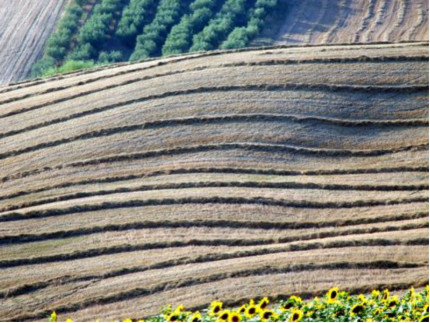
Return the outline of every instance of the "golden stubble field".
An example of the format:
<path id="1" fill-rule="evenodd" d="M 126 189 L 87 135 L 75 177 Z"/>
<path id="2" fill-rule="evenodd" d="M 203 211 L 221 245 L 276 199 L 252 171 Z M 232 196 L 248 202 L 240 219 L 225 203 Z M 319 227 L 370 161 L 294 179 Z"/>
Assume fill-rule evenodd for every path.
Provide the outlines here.
<path id="1" fill-rule="evenodd" d="M 395 290 L 428 285 L 428 42 L 332 46 L 285 47 L 197 54 L 112 66 L 56 77 L 19 83 L 0 89 L 0 246 L 0 320 L 41 320 L 54 309 L 62 319 L 88 320 L 146 316 L 157 313 L 162 305 L 183 303 L 187 308 L 203 307 L 216 298 L 232 303 L 244 299 L 292 294 L 320 294 L 334 285 L 353 292 L 385 287 Z"/>

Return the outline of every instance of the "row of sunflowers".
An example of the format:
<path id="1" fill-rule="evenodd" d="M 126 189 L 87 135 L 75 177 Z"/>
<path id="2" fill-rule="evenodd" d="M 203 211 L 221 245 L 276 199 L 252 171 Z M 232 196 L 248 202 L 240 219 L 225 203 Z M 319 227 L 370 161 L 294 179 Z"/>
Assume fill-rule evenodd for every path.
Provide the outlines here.
<path id="1" fill-rule="evenodd" d="M 304 301 L 300 297 L 292 296 L 285 300 L 276 301 L 272 302 L 266 297 L 258 301 L 252 299 L 247 303 L 235 308 L 227 307 L 220 301 L 213 301 L 209 308 L 198 311 L 187 311 L 182 304 L 174 309 L 169 305 L 158 315 L 152 316 L 142 320 L 125 319 L 123 322 L 233 322 L 429 322 L 429 317 L 429 286 L 419 292 L 412 288 L 401 296 L 392 294 L 386 289 L 382 291 L 376 290 L 369 294 L 352 295 L 335 287 L 331 289 L 322 297 Z M 53 322 L 57 322 L 57 315 L 54 311 L 48 319 Z M 69 318 L 66 322 L 73 322 Z"/>

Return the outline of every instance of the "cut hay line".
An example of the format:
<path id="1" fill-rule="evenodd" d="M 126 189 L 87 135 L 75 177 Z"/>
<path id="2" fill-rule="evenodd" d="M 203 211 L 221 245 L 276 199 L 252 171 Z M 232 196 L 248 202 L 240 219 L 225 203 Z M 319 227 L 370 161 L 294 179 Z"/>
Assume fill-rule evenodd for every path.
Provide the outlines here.
<path id="1" fill-rule="evenodd" d="M 195 278 L 173 282 L 171 281 L 159 284 L 151 288 L 137 288 L 107 296 L 91 299 L 71 304 L 59 306 L 51 310 L 63 313 L 67 313 L 79 310 L 95 305 L 109 304 L 121 301 L 133 299 L 169 290 L 198 285 L 211 282 L 219 282 L 225 279 L 232 278 L 239 278 L 295 272 L 344 269 L 345 270 L 354 269 L 358 270 L 363 269 L 406 269 L 423 267 L 423 264 L 415 263 L 404 263 L 391 261 L 387 261 L 351 262 L 334 262 L 323 264 L 315 264 L 289 265 L 275 268 L 264 266 L 259 268 L 249 269 L 245 269 L 234 272 L 213 274 L 202 278 Z M 49 314 L 51 312 L 44 310 L 28 315 L 12 318 L 12 320 L 18 320 L 39 319 Z"/>
<path id="2" fill-rule="evenodd" d="M 209 197 L 193 198 L 181 198 L 175 199 L 171 198 L 161 199 L 132 200 L 124 202 L 104 202 L 100 204 L 93 204 L 79 205 L 66 208 L 34 211 L 25 212 L 21 213 L 15 212 L 4 214 L 0 216 L 0 222 L 15 221 L 37 218 L 44 218 L 58 216 L 62 216 L 73 213 L 80 213 L 101 210 L 126 208 L 141 207 L 152 205 L 198 204 L 207 204 L 211 203 L 228 204 L 254 204 L 286 207 L 301 208 L 313 208 L 317 209 L 328 208 L 344 208 L 369 207 L 383 205 L 391 205 L 406 204 L 418 202 L 427 202 L 429 197 L 418 197 L 394 200 L 361 200 L 349 202 L 325 202 L 303 201 L 295 201 L 279 200 L 270 198 L 256 197 L 252 198 L 234 197 Z"/>
<path id="3" fill-rule="evenodd" d="M 428 61 L 429 57 L 425 56 L 365 56 L 336 58 L 293 59 L 282 59 L 262 61 L 250 61 L 201 66 L 142 77 L 127 81 L 113 84 L 91 92 L 94 93 L 118 87 L 136 82 L 153 79 L 160 77 L 182 74 L 190 72 L 229 67 L 238 67 L 243 66 L 247 67 L 256 66 L 277 66 L 303 64 L 326 64 L 369 63 L 394 62 L 423 62 Z M 93 78 L 87 80 L 64 86 L 59 86 L 48 89 L 42 91 L 25 94 L 17 97 L 13 97 L 0 101 L 0 105 L 11 103 L 39 95 L 55 92 L 89 84 L 102 80 L 110 79 L 115 77 L 144 71 L 172 63 L 172 61 L 168 62 L 160 62 L 155 65 L 140 67 Z M 0 115 L 0 119 L 25 112 L 27 111 L 17 110 L 6 114 Z M 185 61 L 190 59 L 173 60 L 176 63 L 185 60 Z M 85 95 L 85 92 L 79 95 Z"/>
<path id="4" fill-rule="evenodd" d="M 269 222 L 259 221 L 251 222 L 223 220 L 171 221 L 148 221 L 108 225 L 59 231 L 37 234 L 24 234 L 12 236 L 4 236 L 0 237 L 0 245 L 15 244 L 66 238 L 89 235 L 104 232 L 113 232 L 154 228 L 178 228 L 182 227 L 186 228 L 197 227 L 224 228 L 242 228 L 272 230 L 272 229 L 283 230 L 296 230 L 312 228 L 316 229 L 321 228 L 334 227 L 338 228 L 358 225 L 402 221 L 420 219 L 428 217 L 428 213 L 420 212 L 416 213 L 374 218 L 365 218 L 349 220 L 343 220 L 324 222 Z M 326 233 L 316 233 L 319 238 L 324 237 Z"/>
<path id="5" fill-rule="evenodd" d="M 0 159 L 4 159 L 13 156 L 17 156 L 23 154 L 78 141 L 109 136 L 124 133 L 150 129 L 155 129 L 188 125 L 228 123 L 251 122 L 271 122 L 290 121 L 299 123 L 318 122 L 333 125 L 351 127 L 384 127 L 407 126 L 423 126 L 428 127 L 428 120 L 423 119 L 387 120 L 351 120 L 310 116 L 300 116 L 288 114 L 279 114 L 262 113 L 258 114 L 241 114 L 210 116 L 205 116 L 178 118 L 149 121 L 144 123 L 96 130 L 72 137 L 65 138 L 39 144 L 21 149 L 0 153 Z"/>
<path id="6" fill-rule="evenodd" d="M 4 291 L 0 291 L 0 298 L 10 298 L 34 292 L 47 287 L 53 284 L 58 285 L 62 285 L 79 282 L 88 281 L 99 281 L 105 279 L 113 278 L 136 273 L 142 273 L 150 270 L 165 269 L 184 265 L 210 263 L 210 262 L 226 260 L 238 260 L 243 258 L 263 256 L 272 254 L 274 255 L 291 251 L 290 246 L 285 247 L 268 248 L 222 253 L 208 253 L 193 257 L 182 257 L 165 261 L 158 262 L 148 265 L 144 265 L 115 269 L 99 274 L 88 274 L 74 277 L 64 276 L 53 278 L 47 281 L 39 281 L 29 284 L 24 284 Z M 333 249 L 333 243 L 329 243 L 319 248 L 311 248 L 306 250 Z M 352 248 L 363 246 L 363 239 L 350 246 Z M 369 241 L 364 239 L 364 246 L 369 247 Z M 348 248 L 348 245 L 342 245 L 341 248 Z M 397 246 L 404 246 L 404 244 L 397 244 Z"/>
<path id="7" fill-rule="evenodd" d="M 342 169 L 326 170 L 298 171 L 271 169 L 229 168 L 188 168 L 170 169 L 161 171 L 147 172 L 131 175 L 85 180 L 73 182 L 67 182 L 56 185 L 48 186 L 33 190 L 21 191 L 7 195 L 0 196 L 0 201 L 10 199 L 35 193 L 38 193 L 54 189 L 66 188 L 79 185 L 96 184 L 111 183 L 143 178 L 167 175 L 190 174 L 212 173 L 221 174 L 238 174 L 261 175 L 290 176 L 323 175 L 339 175 L 362 174 L 398 173 L 401 172 L 419 172 L 428 173 L 428 166 L 421 167 L 402 167 L 380 168 Z M 37 171 L 26 176 L 39 174 Z M 5 177 L 2 182 L 7 182 L 9 178 Z M 44 168 L 45 171 L 53 170 L 50 168 Z"/>
<path id="8" fill-rule="evenodd" d="M 315 91 L 323 91 L 336 92 L 340 91 L 353 92 L 375 93 L 392 92 L 399 93 L 428 92 L 429 85 L 400 85 L 396 86 L 382 85 L 378 86 L 374 85 L 354 85 L 320 84 L 316 83 L 312 84 L 302 83 L 286 83 L 277 85 L 271 84 L 236 85 L 213 87 L 215 86 L 200 87 L 183 90 L 162 92 L 163 93 L 144 96 L 121 102 L 116 103 L 93 109 L 69 115 L 69 116 L 56 119 L 0 134 L 0 139 L 27 131 L 70 120 L 97 113 L 114 109 L 136 103 L 176 96 L 200 93 L 227 92 L 236 91 L 284 91 L 288 90 Z M 67 97 L 61 98 L 30 107 L 15 111 L 20 113 L 32 111 L 48 106 L 56 104 L 97 92 L 95 89 Z M 123 82 L 128 84 L 134 82 L 134 80 Z M 102 90 L 106 90 L 105 86 Z"/>
<path id="9" fill-rule="evenodd" d="M 96 159 L 80 161 L 49 167 L 47 166 L 41 169 L 36 169 L 3 177 L 0 181 L 4 182 L 13 179 L 21 178 L 51 170 L 58 170 L 66 168 L 72 168 L 119 162 L 144 159 L 154 157 L 169 156 L 214 151 L 236 150 L 274 152 L 287 153 L 291 153 L 324 157 L 330 156 L 343 157 L 373 157 L 407 151 L 423 151 L 428 150 L 428 144 L 421 144 L 388 149 L 360 150 L 332 149 L 322 149 L 280 144 L 252 143 L 225 143 L 221 144 L 216 144 L 198 145 L 146 151 L 141 153 L 123 154 L 105 157 Z"/>
<path id="10" fill-rule="evenodd" d="M 282 49 L 292 49 L 316 47 L 314 48 L 327 47 L 327 50 L 335 50 L 340 46 L 349 46 L 342 49 L 345 50 L 378 49 L 414 47 L 428 47 L 428 42 L 411 40 L 407 41 L 401 40 L 395 44 L 385 41 L 372 42 L 372 44 L 366 43 L 353 42 L 330 44 L 303 44 L 299 46 L 295 45 L 286 45 L 264 46 L 225 50 L 216 50 L 204 52 L 190 53 L 184 53 L 168 56 L 169 62 L 156 62 L 161 65 L 178 62 L 185 60 L 188 61 L 197 58 L 202 58 L 219 55 L 258 51 Z M 134 62 L 126 62 L 111 64 L 104 66 L 87 69 L 83 71 L 76 71 L 43 79 L 39 78 L 13 83 L 0 90 L 0 94 L 20 89 L 25 87 L 29 88 L 37 85 L 50 83 L 56 81 L 84 75 L 92 74 L 110 69 L 125 67 L 160 60 L 159 56 Z M 158 65 L 152 65 L 155 67 Z"/>
<path id="11" fill-rule="evenodd" d="M 109 255 L 127 252 L 157 249 L 177 248 L 191 246 L 255 246 L 276 244 L 319 239 L 324 239 L 343 236 L 389 232 L 406 231 L 411 231 L 419 229 L 428 228 L 429 223 L 408 224 L 399 226 L 382 227 L 375 227 L 367 229 L 357 229 L 351 230 L 326 232 L 297 236 L 280 237 L 272 239 L 226 239 L 204 240 L 195 239 L 187 240 L 180 240 L 165 242 L 158 242 L 138 244 L 125 244 L 102 248 L 98 248 L 46 256 L 19 258 L 0 261 L 0 268 L 7 268 L 49 263 L 61 261 L 67 261 L 88 258 L 105 255 Z M 315 248 L 320 248 L 321 243 L 316 243 L 303 246 L 297 245 L 290 245 L 290 251 L 307 250 Z M 430 243 L 428 238 L 420 238 L 416 239 L 408 240 L 407 245 L 421 245 Z M 379 245 L 391 245 L 391 240 L 381 239 L 374 239 L 371 241 L 378 241 Z M 340 246 L 350 246 L 352 245 L 339 243 Z"/>
<path id="12" fill-rule="evenodd" d="M 196 182 L 170 183 L 150 185 L 142 185 L 134 188 L 122 187 L 109 190 L 103 190 L 88 192 L 80 192 L 44 199 L 27 202 L 2 208 L 0 208 L 0 212 L 10 211 L 62 201 L 67 201 L 86 197 L 103 196 L 120 193 L 149 191 L 158 190 L 185 189 L 192 188 L 238 187 L 249 188 L 262 188 L 285 189 L 314 189 L 342 191 L 350 190 L 355 191 L 417 191 L 430 189 L 428 185 L 359 185 L 337 184 L 323 184 L 309 183 L 287 182 L 271 183 L 273 182 L 251 181 L 241 182 L 237 181 L 225 182 L 216 181 L 212 182 Z"/>

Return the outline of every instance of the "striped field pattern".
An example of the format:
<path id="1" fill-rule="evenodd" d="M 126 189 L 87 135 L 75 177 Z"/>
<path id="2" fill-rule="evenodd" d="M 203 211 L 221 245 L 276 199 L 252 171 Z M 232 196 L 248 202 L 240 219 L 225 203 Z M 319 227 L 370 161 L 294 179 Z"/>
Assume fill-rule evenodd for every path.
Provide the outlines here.
<path id="1" fill-rule="evenodd" d="M 158 313 L 161 306 L 183 304 L 188 308 L 202 308 L 215 298 L 234 304 L 249 298 L 320 294 L 334 286 L 353 292 L 382 288 L 400 291 L 410 286 L 423 287 L 428 281 L 428 43 L 413 43 L 262 48 L 224 52 L 216 51 L 105 67 L 47 79 L 17 83 L 0 89 L 0 320 L 42 320 L 54 310 L 59 313 L 59 321 L 71 316 L 76 320 L 138 318 Z"/>

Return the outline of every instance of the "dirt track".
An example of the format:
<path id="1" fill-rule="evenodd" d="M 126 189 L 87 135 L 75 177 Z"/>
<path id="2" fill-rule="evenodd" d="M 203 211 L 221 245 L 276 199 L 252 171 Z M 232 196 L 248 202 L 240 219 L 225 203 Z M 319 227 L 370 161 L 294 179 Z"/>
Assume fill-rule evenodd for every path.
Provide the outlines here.
<path id="1" fill-rule="evenodd" d="M 43 51 L 46 41 L 49 36 L 62 12 L 64 5 L 70 0 L 2 0 L 0 3 L 0 86 L 12 82 L 21 80 L 27 76 L 33 63 L 40 57 Z"/>

